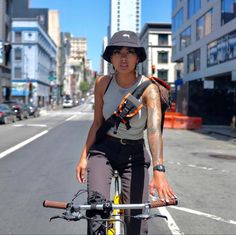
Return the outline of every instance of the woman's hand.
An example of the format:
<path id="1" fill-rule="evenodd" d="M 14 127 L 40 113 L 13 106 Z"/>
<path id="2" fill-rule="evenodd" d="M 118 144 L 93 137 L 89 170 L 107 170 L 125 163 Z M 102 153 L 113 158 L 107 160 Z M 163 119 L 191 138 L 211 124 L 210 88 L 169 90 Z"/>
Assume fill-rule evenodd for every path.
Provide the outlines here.
<path id="1" fill-rule="evenodd" d="M 167 180 L 164 172 L 153 171 L 153 177 L 151 181 L 150 182 L 149 187 L 150 193 L 153 197 L 154 195 L 154 190 L 156 189 L 158 193 L 160 199 L 163 201 L 169 202 L 171 199 L 175 199 L 177 198 L 169 184 Z"/>
<path id="2" fill-rule="evenodd" d="M 77 180 L 81 183 L 85 183 L 85 177 L 87 165 L 87 158 L 84 158 L 82 156 L 79 162 L 76 167 L 76 176 Z"/>

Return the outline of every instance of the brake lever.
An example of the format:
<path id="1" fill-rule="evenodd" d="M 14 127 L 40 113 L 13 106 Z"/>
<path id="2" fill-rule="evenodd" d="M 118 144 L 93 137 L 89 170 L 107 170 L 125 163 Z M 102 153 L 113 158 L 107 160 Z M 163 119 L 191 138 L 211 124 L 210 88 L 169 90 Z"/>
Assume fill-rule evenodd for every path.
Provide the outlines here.
<path id="1" fill-rule="evenodd" d="M 64 216 L 56 215 L 58 216 L 54 216 L 49 219 L 49 222 L 53 221 L 51 220 L 60 219 L 65 219 L 65 216 Z"/>
<path id="2" fill-rule="evenodd" d="M 74 214 L 69 213 L 65 213 L 67 212 L 63 213 L 63 215 L 59 215 L 51 217 L 49 221 L 51 222 L 52 220 L 57 219 L 63 219 L 69 221 L 77 221 L 81 219 L 86 218 L 85 216 L 80 213 L 76 212 L 78 213 L 72 213 Z"/>
<path id="3" fill-rule="evenodd" d="M 167 220 L 168 220 L 167 216 L 162 215 L 158 214 L 154 214 L 150 215 L 146 214 L 140 214 L 132 217 L 138 219 L 143 219 L 147 220 L 157 217 L 163 218 Z"/>

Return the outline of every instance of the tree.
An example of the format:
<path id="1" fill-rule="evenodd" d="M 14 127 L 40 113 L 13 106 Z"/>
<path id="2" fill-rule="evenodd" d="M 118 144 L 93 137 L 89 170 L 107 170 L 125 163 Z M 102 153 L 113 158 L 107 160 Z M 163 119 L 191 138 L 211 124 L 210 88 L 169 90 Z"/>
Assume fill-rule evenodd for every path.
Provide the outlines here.
<path id="1" fill-rule="evenodd" d="M 90 88 L 90 84 L 86 81 L 84 81 L 80 83 L 80 90 L 83 92 L 81 93 L 86 93 Z"/>

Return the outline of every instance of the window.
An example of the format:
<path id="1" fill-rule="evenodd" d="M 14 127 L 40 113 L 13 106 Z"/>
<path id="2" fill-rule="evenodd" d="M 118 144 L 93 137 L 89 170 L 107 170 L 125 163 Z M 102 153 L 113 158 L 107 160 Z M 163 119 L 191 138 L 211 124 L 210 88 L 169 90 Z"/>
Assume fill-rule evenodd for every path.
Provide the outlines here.
<path id="1" fill-rule="evenodd" d="M 196 25 L 197 23 L 196 28 L 196 40 L 198 40 L 202 38 L 212 32 L 212 16 L 213 12 L 212 9 L 210 10 L 200 18 L 198 19 Z"/>
<path id="2" fill-rule="evenodd" d="M 178 4 L 182 2 L 182 0 L 172 0 L 172 11 L 174 11 Z"/>
<path id="3" fill-rule="evenodd" d="M 175 55 L 177 51 L 177 44 L 176 46 L 177 42 L 176 44 L 176 39 L 172 39 L 172 54 Z"/>
<path id="4" fill-rule="evenodd" d="M 172 19 L 173 32 L 177 31 L 180 26 L 181 28 L 181 26 L 183 23 L 183 8 L 181 8 Z"/>
<path id="5" fill-rule="evenodd" d="M 157 69 L 158 77 L 158 78 L 162 79 L 164 81 L 168 81 L 168 70 L 162 69 L 158 70 Z"/>
<path id="6" fill-rule="evenodd" d="M 191 18 L 201 7 L 201 0 L 188 0 L 188 13 L 187 11 L 188 18 Z"/>
<path id="7" fill-rule="evenodd" d="M 164 46 L 168 45 L 168 34 L 159 34 L 158 37 L 158 45 L 160 46 Z"/>
<path id="8" fill-rule="evenodd" d="M 162 51 L 160 52 L 158 52 L 158 63 L 168 63 L 168 52 Z"/>
<path id="9" fill-rule="evenodd" d="M 234 59 L 236 59 L 236 30 L 208 44 L 207 49 L 207 65 L 208 67 Z"/>
<path id="10" fill-rule="evenodd" d="M 21 67 L 15 67 L 14 70 L 15 78 L 18 79 L 22 77 L 22 71 Z"/>
<path id="11" fill-rule="evenodd" d="M 221 19 L 222 25 L 226 24 L 227 23 L 233 19 L 236 18 L 236 0 L 221 0 Z"/>
<path id="12" fill-rule="evenodd" d="M 15 32 L 15 43 L 21 43 L 22 41 L 22 33 L 20 32 Z"/>
<path id="13" fill-rule="evenodd" d="M 181 50 L 189 46 L 190 44 L 191 46 L 191 27 L 189 27 L 183 31 L 180 35 L 180 50 Z"/>
<path id="14" fill-rule="evenodd" d="M 22 49 L 20 48 L 15 48 L 15 60 L 21 60 L 22 58 Z"/>
<path id="15" fill-rule="evenodd" d="M 201 70 L 200 69 L 200 49 L 197 50 L 187 55 L 187 72 L 190 73 L 197 71 Z"/>

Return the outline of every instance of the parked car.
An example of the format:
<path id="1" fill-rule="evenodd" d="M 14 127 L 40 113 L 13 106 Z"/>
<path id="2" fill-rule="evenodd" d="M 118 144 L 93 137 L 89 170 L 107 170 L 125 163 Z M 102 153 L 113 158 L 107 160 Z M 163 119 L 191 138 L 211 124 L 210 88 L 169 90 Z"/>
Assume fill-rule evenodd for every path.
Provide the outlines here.
<path id="1" fill-rule="evenodd" d="M 24 107 L 24 105 L 18 101 L 14 100 L 8 100 L 10 101 L 5 101 L 2 103 L 6 104 L 15 112 L 18 119 L 23 120 L 24 118 L 28 118 L 29 116 L 29 115 L 28 111 L 26 107 Z"/>
<path id="2" fill-rule="evenodd" d="M 7 105 L 5 104 L 0 104 L 0 123 L 6 124 L 16 122 L 17 119 L 16 116 L 15 112 Z"/>
<path id="3" fill-rule="evenodd" d="M 22 105 L 25 106 L 23 107 L 27 109 L 29 116 L 38 117 L 40 115 L 40 111 L 39 107 L 31 103 L 26 104 Z"/>
<path id="4" fill-rule="evenodd" d="M 73 100 L 71 98 L 67 98 L 63 100 L 63 105 L 62 103 L 63 108 L 72 108 L 74 105 Z"/>

